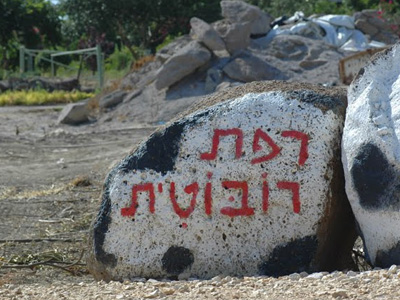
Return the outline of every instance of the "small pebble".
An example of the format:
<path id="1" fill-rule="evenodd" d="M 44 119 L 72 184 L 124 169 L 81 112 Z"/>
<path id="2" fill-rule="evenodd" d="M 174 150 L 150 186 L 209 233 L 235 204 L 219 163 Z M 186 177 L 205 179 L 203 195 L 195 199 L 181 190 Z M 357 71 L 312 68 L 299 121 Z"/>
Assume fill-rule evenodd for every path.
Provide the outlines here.
<path id="1" fill-rule="evenodd" d="M 393 265 L 389 268 L 388 273 L 392 274 L 396 274 L 396 273 L 398 269 L 396 265 Z"/>
<path id="2" fill-rule="evenodd" d="M 306 272 L 301 272 L 300 275 L 302 278 L 307 277 L 309 274 Z"/>
<path id="3" fill-rule="evenodd" d="M 288 275 L 289 279 L 296 281 L 300 279 L 301 277 L 301 275 L 297 273 L 292 273 L 294 274 L 290 274 L 289 277 Z"/>
<path id="4" fill-rule="evenodd" d="M 348 271 L 347 274 L 347 276 L 352 277 L 356 276 L 358 274 L 356 272 L 352 271 Z"/>

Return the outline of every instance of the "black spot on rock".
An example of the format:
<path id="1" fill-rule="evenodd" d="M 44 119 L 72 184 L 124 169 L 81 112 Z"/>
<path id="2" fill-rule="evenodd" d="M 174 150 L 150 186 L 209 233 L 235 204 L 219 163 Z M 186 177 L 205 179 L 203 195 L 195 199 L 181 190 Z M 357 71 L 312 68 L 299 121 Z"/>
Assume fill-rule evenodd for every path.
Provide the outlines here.
<path id="1" fill-rule="evenodd" d="M 379 250 L 376 255 L 375 264 L 375 266 L 381 267 L 383 268 L 387 268 L 393 265 L 400 265 L 400 242 L 398 242 L 395 247 L 394 247 L 387 251 Z"/>
<path id="2" fill-rule="evenodd" d="M 122 161 L 119 167 L 122 172 L 127 173 L 133 170 L 141 170 L 150 169 L 161 173 L 164 175 L 169 171 L 173 170 L 175 164 L 175 160 L 179 152 L 179 145 L 182 134 L 186 124 L 181 122 L 176 122 L 162 131 L 157 131 L 151 135 L 149 139 L 136 150 L 134 154 L 130 155 Z"/>
<path id="3" fill-rule="evenodd" d="M 172 124 L 163 130 L 154 132 L 145 143 L 140 146 L 135 152 L 124 159 L 118 167 L 122 172 L 127 173 L 133 170 L 141 170 L 150 169 L 159 172 L 164 175 L 169 171 L 174 170 L 175 160 L 179 153 L 179 148 L 182 134 L 186 127 L 194 124 L 201 118 L 206 116 L 210 113 L 209 109 L 198 114 L 191 119 L 183 119 Z"/>
<path id="4" fill-rule="evenodd" d="M 164 255 L 162 259 L 162 267 L 168 274 L 173 275 L 178 275 L 182 273 L 186 269 L 192 265 L 194 261 L 194 257 L 192 253 L 189 249 L 183 247 L 171 246 Z"/>
<path id="5" fill-rule="evenodd" d="M 103 190 L 104 190 L 102 197 L 102 202 L 100 210 L 94 224 L 93 229 L 94 248 L 96 259 L 100 262 L 111 267 L 115 267 L 117 263 L 116 257 L 112 254 L 106 253 L 103 248 L 105 237 L 105 235 L 108 230 L 109 225 L 111 221 L 110 212 L 111 214 L 111 204 L 109 187 L 112 180 L 117 170 L 113 170 L 108 176 L 105 182 Z"/>
<path id="6" fill-rule="evenodd" d="M 330 110 L 334 110 L 338 108 L 338 106 L 344 106 L 343 102 L 338 98 L 326 95 L 316 93 L 316 92 L 308 90 L 304 90 L 302 91 L 295 91 L 289 92 L 289 96 L 293 98 L 297 99 L 302 102 L 311 104 L 316 107 L 324 111 Z"/>
<path id="7" fill-rule="evenodd" d="M 275 248 L 267 261 L 261 263 L 259 267 L 259 271 L 261 275 L 271 276 L 275 276 L 275 277 L 287 275 L 296 272 L 302 272 L 304 271 L 309 272 L 311 269 L 311 264 L 316 254 L 318 244 L 316 236 L 309 236 L 275 247 Z"/>
<path id="8" fill-rule="evenodd" d="M 350 171 L 354 184 L 355 189 L 358 193 L 360 204 L 364 209 L 380 209 L 400 204 L 398 195 L 399 187 L 396 182 L 397 178 L 396 174 L 392 166 L 390 165 L 385 156 L 376 145 L 369 143 L 362 146 L 354 160 L 353 164 Z"/>

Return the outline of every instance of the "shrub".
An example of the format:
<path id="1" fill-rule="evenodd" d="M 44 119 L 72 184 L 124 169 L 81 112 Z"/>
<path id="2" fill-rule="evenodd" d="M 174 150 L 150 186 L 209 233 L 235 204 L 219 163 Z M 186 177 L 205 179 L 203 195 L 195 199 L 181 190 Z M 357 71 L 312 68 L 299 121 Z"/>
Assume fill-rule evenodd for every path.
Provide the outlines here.
<path id="1" fill-rule="evenodd" d="M 0 106 L 13 105 L 32 105 L 55 104 L 59 104 L 76 102 L 80 100 L 93 97 L 95 95 L 92 93 L 87 93 L 76 91 L 72 92 L 60 91 L 49 92 L 44 90 L 31 90 L 27 91 L 7 91 L 1 94 L 0 95 Z"/>

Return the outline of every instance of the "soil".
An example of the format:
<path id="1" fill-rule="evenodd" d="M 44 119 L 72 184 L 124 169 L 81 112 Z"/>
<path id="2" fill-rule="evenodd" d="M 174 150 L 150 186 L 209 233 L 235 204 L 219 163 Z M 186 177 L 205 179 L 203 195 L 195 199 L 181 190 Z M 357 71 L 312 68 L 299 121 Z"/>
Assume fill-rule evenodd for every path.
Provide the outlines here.
<path id="1" fill-rule="evenodd" d="M 37 283 L 48 282 L 58 278 L 72 281 L 93 280 L 87 274 L 85 267 L 79 265 L 85 263 L 84 256 L 77 265 L 70 268 L 69 272 L 51 267 L 38 266 L 30 268 L 5 268 L 4 265 L 13 265 L 13 262 L 25 265 L 46 261 L 52 258 L 60 266 L 68 266 L 67 262 L 76 262 L 86 248 L 87 233 L 91 221 L 100 203 L 100 195 L 103 181 L 109 168 L 128 153 L 134 145 L 150 134 L 156 128 L 139 124 L 128 127 L 91 124 L 77 127 L 55 125 L 62 106 L 48 106 L 44 107 L 10 107 L 0 108 L 0 249 L 0 290 L 5 283 Z M 71 272 L 84 277 L 70 276 Z"/>

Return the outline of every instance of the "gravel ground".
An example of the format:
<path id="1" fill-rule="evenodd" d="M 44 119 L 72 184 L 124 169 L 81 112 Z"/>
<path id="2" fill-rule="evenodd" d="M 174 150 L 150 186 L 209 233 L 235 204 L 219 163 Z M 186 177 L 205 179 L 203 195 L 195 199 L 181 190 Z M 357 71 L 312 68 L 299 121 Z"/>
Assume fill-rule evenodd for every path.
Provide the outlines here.
<path id="1" fill-rule="evenodd" d="M 388 269 L 368 271 L 359 273 L 351 271 L 347 272 L 319 273 L 310 274 L 302 273 L 277 278 L 265 277 L 246 277 L 242 278 L 228 277 L 216 277 L 210 280 L 201 280 L 193 279 L 177 281 L 164 281 L 136 279 L 132 282 L 91 282 L 87 280 L 75 283 L 62 281 L 45 284 L 5 284 L 0 289 L 0 299 L 137 299 L 395 299 L 400 296 L 400 271 L 396 265 Z"/>

